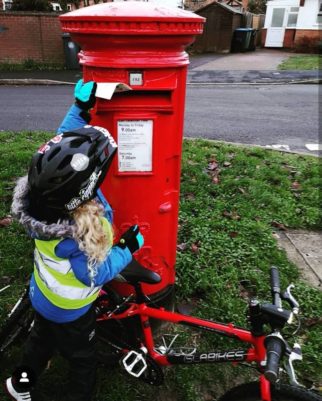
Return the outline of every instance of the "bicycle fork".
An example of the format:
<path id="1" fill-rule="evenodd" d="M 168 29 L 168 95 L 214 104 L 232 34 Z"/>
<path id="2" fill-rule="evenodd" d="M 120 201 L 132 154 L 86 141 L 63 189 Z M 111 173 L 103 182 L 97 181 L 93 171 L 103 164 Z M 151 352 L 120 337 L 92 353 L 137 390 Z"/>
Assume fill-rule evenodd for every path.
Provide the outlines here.
<path id="1" fill-rule="evenodd" d="M 264 374 L 261 374 L 260 377 L 260 386 L 261 400 L 264 401 L 272 401 L 271 396 L 271 385 L 269 381 L 265 378 Z"/>

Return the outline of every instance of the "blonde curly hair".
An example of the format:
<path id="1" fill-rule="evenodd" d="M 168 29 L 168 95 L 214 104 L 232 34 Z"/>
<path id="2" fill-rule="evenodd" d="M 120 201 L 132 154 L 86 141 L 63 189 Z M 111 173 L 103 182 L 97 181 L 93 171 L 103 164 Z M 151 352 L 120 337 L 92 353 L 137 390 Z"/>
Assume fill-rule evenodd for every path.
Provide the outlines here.
<path id="1" fill-rule="evenodd" d="M 103 221 L 104 211 L 104 207 L 94 199 L 88 201 L 80 206 L 74 211 L 71 214 L 75 222 L 75 226 L 73 235 L 79 246 L 79 249 L 85 253 L 88 257 L 88 268 L 92 286 L 94 285 L 94 278 L 97 272 L 98 265 L 104 261 L 110 250 L 113 245 L 113 231 L 112 226 L 105 218 Z"/>

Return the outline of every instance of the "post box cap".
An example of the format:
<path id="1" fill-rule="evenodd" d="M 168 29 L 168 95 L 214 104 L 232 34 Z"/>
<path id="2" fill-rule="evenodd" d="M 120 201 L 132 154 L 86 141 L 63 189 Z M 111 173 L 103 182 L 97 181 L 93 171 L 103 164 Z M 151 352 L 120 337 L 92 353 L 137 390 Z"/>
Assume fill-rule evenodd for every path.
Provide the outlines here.
<path id="1" fill-rule="evenodd" d="M 129 2 L 107 3 L 103 3 L 83 8 L 61 15 L 60 19 L 63 31 L 72 32 L 79 32 L 84 30 L 88 33 L 107 33 L 117 32 L 118 34 L 136 32 L 140 31 L 141 34 L 155 34 L 159 35 L 166 34 L 188 34 L 198 34 L 202 33 L 203 26 L 205 19 L 191 12 L 177 8 L 172 8 L 150 3 L 134 1 Z"/>

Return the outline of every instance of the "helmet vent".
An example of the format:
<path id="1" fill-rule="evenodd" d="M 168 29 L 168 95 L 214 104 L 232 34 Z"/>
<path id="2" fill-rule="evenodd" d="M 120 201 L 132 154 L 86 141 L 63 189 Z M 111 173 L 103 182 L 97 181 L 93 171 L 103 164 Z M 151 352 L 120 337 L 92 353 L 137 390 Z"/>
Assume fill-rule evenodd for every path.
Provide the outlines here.
<path id="1" fill-rule="evenodd" d="M 48 156 L 48 159 L 46 160 L 51 161 L 61 150 L 61 148 L 60 147 L 56 147 Z"/>
<path id="2" fill-rule="evenodd" d="M 57 170 L 61 170 L 65 168 L 65 167 L 69 165 L 72 159 L 72 157 L 73 156 L 69 155 L 65 157 L 59 165 L 58 164 Z"/>
<path id="3" fill-rule="evenodd" d="M 84 142 L 84 139 L 76 139 L 70 142 L 70 148 L 77 148 L 81 146 Z"/>
<path id="4" fill-rule="evenodd" d="M 39 174 L 41 173 L 42 163 L 42 159 L 43 158 L 39 157 L 36 164 L 37 173 Z"/>

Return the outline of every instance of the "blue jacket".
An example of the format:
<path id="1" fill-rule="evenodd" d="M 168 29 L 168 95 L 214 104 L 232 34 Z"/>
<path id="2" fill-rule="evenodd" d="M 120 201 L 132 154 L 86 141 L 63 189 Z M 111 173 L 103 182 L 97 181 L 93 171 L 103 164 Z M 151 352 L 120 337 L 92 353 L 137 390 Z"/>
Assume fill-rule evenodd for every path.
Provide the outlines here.
<path id="1" fill-rule="evenodd" d="M 48 226 L 44 222 L 37 221 L 31 216 L 29 216 L 26 207 L 27 202 L 23 200 L 28 196 L 28 186 L 27 177 L 23 177 L 18 181 L 14 197 L 12 208 L 14 214 L 20 221 L 24 221 L 25 226 L 32 237 L 44 240 L 50 240 L 60 238 L 65 238 L 56 245 L 55 252 L 56 256 L 62 258 L 68 258 L 74 273 L 78 280 L 84 284 L 90 286 L 91 282 L 89 276 L 87 265 L 87 257 L 79 248 L 77 243 L 72 237 L 72 228 L 73 222 L 52 224 Z M 59 323 L 69 322 L 75 320 L 87 312 L 91 304 L 81 308 L 71 310 L 63 309 L 52 304 L 43 294 L 40 290 L 35 280 L 34 275 L 32 275 L 30 286 L 30 299 L 35 310 L 48 320 Z M 97 273 L 95 277 L 95 286 L 99 286 L 111 280 L 131 262 L 132 256 L 128 248 L 122 249 L 117 246 L 113 246 L 106 258 L 97 269 Z M 69 110 L 58 130 L 58 133 L 73 129 L 80 128 L 87 124 L 80 116 L 80 110 L 75 104 Z M 97 199 L 104 207 L 104 215 L 112 224 L 112 210 L 110 206 L 100 190 L 98 190 Z"/>
<path id="2" fill-rule="evenodd" d="M 30 298 L 34 309 L 48 320 L 58 323 L 63 323 L 75 320 L 87 312 L 91 304 L 81 308 L 68 310 L 60 308 L 54 305 L 43 295 L 38 287 L 33 274 L 30 284 Z M 97 267 L 97 274 L 94 279 L 95 286 L 99 286 L 111 280 L 131 262 L 132 256 L 128 248 L 122 249 L 117 246 L 113 246 L 110 252 L 102 264 Z M 56 256 L 69 259 L 71 266 L 76 277 L 84 284 L 90 286 L 91 282 L 88 274 L 87 261 L 87 256 L 80 250 L 76 241 L 71 238 L 66 238 L 58 244 L 55 250 Z M 105 205 L 105 217 L 109 219 L 111 215 L 111 208 L 99 190 L 98 197 Z"/>

